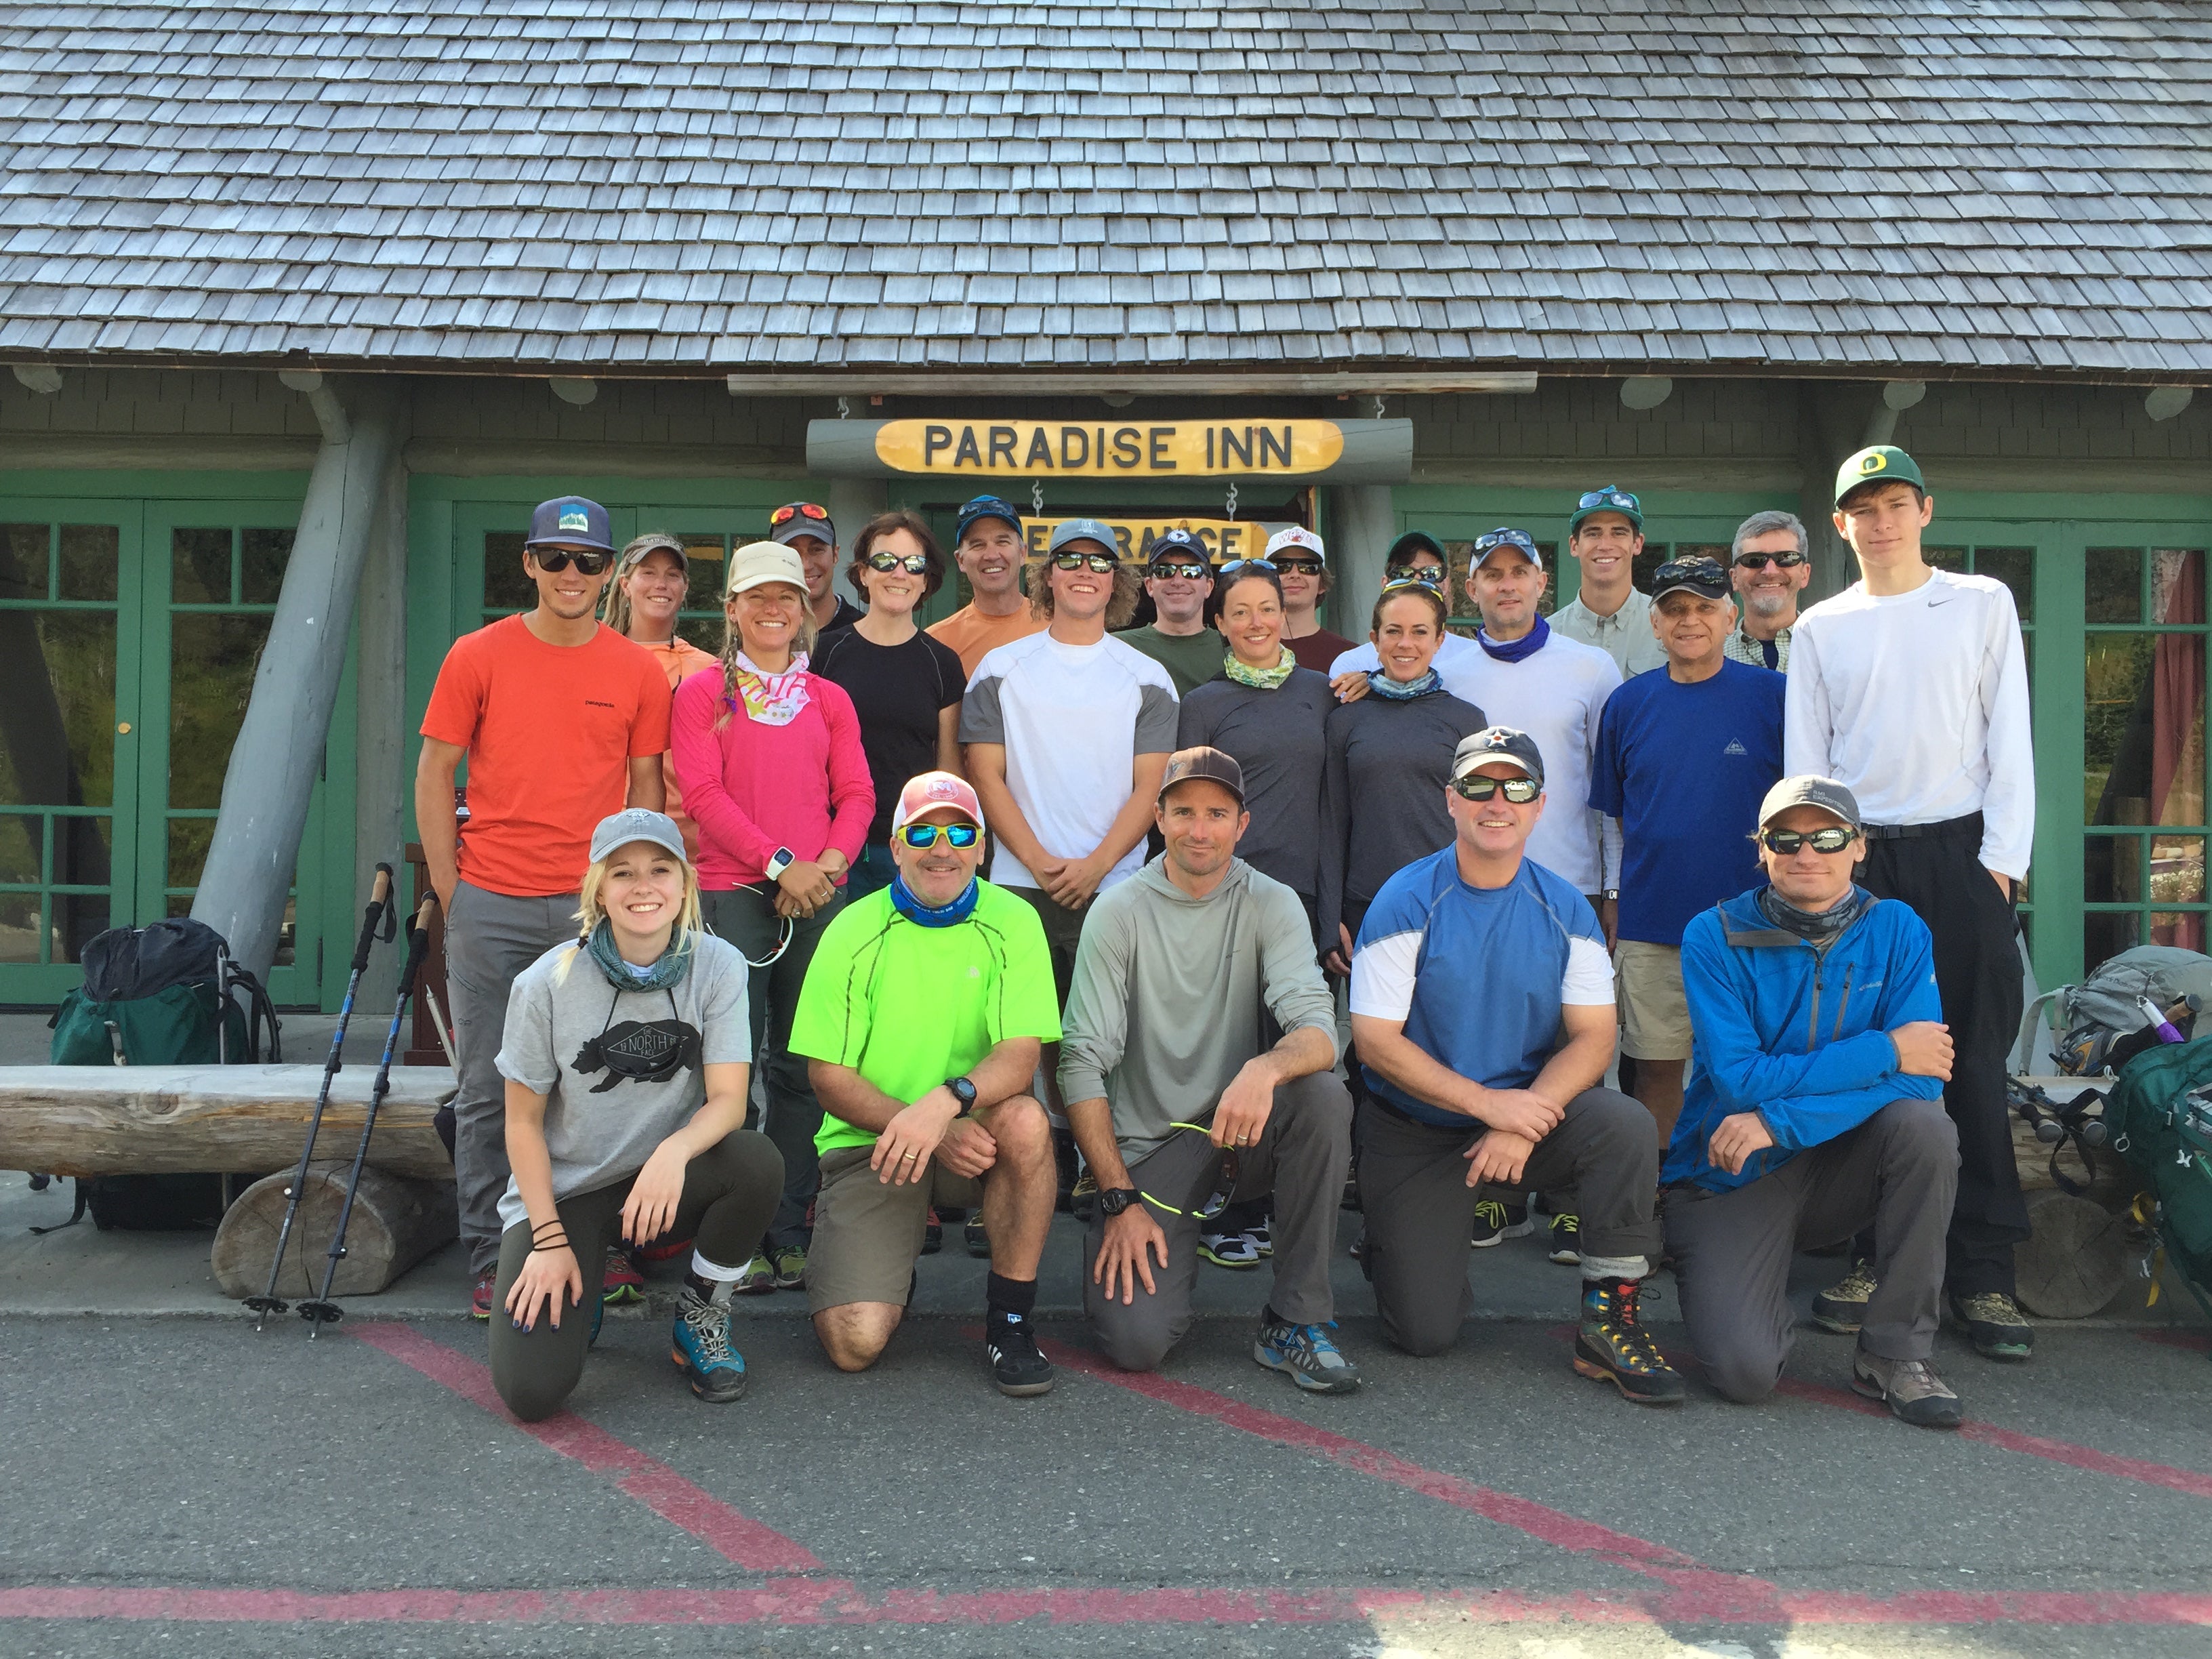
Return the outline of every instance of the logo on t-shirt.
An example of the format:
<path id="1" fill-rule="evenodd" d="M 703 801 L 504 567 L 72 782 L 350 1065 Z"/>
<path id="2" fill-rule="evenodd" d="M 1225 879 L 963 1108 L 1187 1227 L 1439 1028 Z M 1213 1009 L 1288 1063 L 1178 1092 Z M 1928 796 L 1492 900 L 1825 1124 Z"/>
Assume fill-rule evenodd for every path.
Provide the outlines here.
<path id="1" fill-rule="evenodd" d="M 584 700 L 586 706 L 613 709 L 615 705 L 610 702 L 587 698 Z"/>
<path id="2" fill-rule="evenodd" d="M 1740 740 L 1732 738 L 1724 748 L 1723 754 L 1727 756 L 1735 756 L 1740 757 L 1747 756 L 1748 751 Z"/>

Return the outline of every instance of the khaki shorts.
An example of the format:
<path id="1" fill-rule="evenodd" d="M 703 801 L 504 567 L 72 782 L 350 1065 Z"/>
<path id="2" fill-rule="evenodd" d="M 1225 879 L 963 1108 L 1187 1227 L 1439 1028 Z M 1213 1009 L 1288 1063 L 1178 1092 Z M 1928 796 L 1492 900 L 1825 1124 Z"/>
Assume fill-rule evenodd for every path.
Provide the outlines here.
<path id="1" fill-rule="evenodd" d="M 1620 1011 L 1623 1052 L 1632 1058 L 1658 1060 L 1686 1060 L 1691 1056 L 1692 1038 L 1681 972 L 1680 948 L 1624 939 L 1618 941 L 1615 952 L 1616 999 Z"/>
<path id="2" fill-rule="evenodd" d="M 883 1183 L 870 1165 L 873 1146 L 835 1148 L 820 1158 L 820 1183 L 815 1200 L 815 1228 L 807 1260 L 807 1293 L 811 1313 L 860 1301 L 902 1306 L 907 1303 L 914 1267 L 925 1241 L 927 1210 L 936 1204 L 975 1208 L 983 1201 L 981 1179 L 954 1175 L 932 1161 L 928 1180 L 896 1186 Z"/>

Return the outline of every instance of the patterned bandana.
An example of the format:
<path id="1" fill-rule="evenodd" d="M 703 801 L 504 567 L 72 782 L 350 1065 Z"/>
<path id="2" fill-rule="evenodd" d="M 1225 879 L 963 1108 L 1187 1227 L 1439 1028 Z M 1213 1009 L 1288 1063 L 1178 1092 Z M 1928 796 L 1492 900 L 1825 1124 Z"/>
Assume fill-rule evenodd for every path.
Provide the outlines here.
<path id="1" fill-rule="evenodd" d="M 642 976 L 622 957 L 613 942 L 610 921 L 603 915 L 585 942 L 585 949 L 611 985 L 617 990 L 663 990 L 679 983 L 690 969 L 698 935 L 686 929 L 674 929 L 669 946 Z"/>
<path id="2" fill-rule="evenodd" d="M 1476 639 L 1479 645 L 1493 659 L 1516 664 L 1539 651 L 1547 642 L 1551 630 L 1546 619 L 1539 616 L 1528 634 L 1516 641 L 1501 644 L 1492 641 L 1486 633 L 1478 630 Z"/>
<path id="3" fill-rule="evenodd" d="M 1820 955 L 1874 904 L 1873 895 L 1855 884 L 1842 900 L 1825 912 L 1810 913 L 1799 909 L 1781 897 L 1771 885 L 1759 890 L 1756 902 L 1765 919 L 1778 927 L 1807 939 Z"/>
<path id="4" fill-rule="evenodd" d="M 733 713 L 738 712 L 741 698 L 744 714 L 751 720 L 773 726 L 787 726 L 804 709 L 810 699 L 806 675 L 810 657 L 804 652 L 795 653 L 787 669 L 775 675 L 765 672 L 739 650 L 730 678 L 738 696 L 724 697 Z"/>
<path id="5" fill-rule="evenodd" d="M 1231 651 L 1225 654 L 1224 668 L 1227 678 L 1236 684 L 1255 689 L 1273 690 L 1283 685 L 1297 665 L 1296 656 L 1287 646 L 1281 646 L 1279 661 L 1273 668 L 1261 669 L 1245 664 Z"/>
<path id="6" fill-rule="evenodd" d="M 1395 682 L 1381 671 L 1370 672 L 1368 676 L 1370 689 L 1375 695 L 1389 701 L 1409 701 L 1442 690 L 1443 684 L 1437 672 L 1433 667 L 1411 682 Z"/>

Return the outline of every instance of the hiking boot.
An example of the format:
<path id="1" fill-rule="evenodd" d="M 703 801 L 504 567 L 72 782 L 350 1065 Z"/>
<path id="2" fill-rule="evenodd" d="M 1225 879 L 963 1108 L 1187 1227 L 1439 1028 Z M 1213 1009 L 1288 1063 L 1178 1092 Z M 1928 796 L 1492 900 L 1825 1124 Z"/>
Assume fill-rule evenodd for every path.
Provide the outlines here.
<path id="1" fill-rule="evenodd" d="M 981 1211 L 979 1207 L 969 1212 L 963 1225 L 963 1242 L 969 1255 L 975 1259 L 989 1259 L 991 1248 Z"/>
<path id="2" fill-rule="evenodd" d="M 1536 1228 L 1524 1205 L 1513 1205 L 1493 1200 L 1483 1200 L 1477 1204 L 1470 1243 L 1474 1249 L 1491 1248 L 1504 1241 L 1531 1235 Z"/>
<path id="3" fill-rule="evenodd" d="M 644 1300 L 644 1282 L 629 1252 L 620 1245 L 610 1245 L 606 1251 L 603 1279 L 602 1300 L 604 1304 L 618 1305 Z"/>
<path id="4" fill-rule="evenodd" d="M 1575 1344 L 1573 1369 L 1582 1376 L 1612 1382 L 1629 1401 L 1649 1405 L 1677 1405 L 1686 1397 L 1683 1378 L 1666 1363 L 1655 1340 L 1637 1316 L 1640 1282 L 1626 1279 L 1588 1281 L 1584 1286 L 1581 1326 Z"/>
<path id="5" fill-rule="evenodd" d="M 780 1290 L 804 1290 L 806 1281 L 807 1250 L 802 1246 L 788 1246 L 774 1250 L 775 1287 Z"/>
<path id="6" fill-rule="evenodd" d="M 1344 1395 L 1358 1389 L 1360 1380 L 1358 1371 L 1341 1353 L 1328 1334 L 1336 1325 L 1293 1324 L 1263 1316 L 1252 1352 L 1255 1362 L 1266 1368 L 1287 1374 L 1301 1390 Z"/>
<path id="7" fill-rule="evenodd" d="M 1952 1316 L 1966 1328 L 1975 1351 L 1987 1358 L 2023 1363 L 2032 1356 L 2034 1338 L 2033 1328 L 2022 1316 L 2013 1297 L 2002 1292 L 1990 1291 L 1966 1296 L 1952 1294 L 1948 1299 Z"/>
<path id="8" fill-rule="evenodd" d="M 1094 1174 L 1086 1167 L 1082 1171 L 1071 1190 L 1066 1207 L 1078 1219 L 1086 1223 L 1092 1218 L 1096 1209 L 1097 1189 Z"/>
<path id="9" fill-rule="evenodd" d="M 1038 1395 L 1050 1391 L 1055 1379 L 1054 1367 L 1041 1354 L 1025 1316 L 993 1310 L 987 1322 L 986 1352 L 992 1365 L 994 1383 L 1001 1394 L 1015 1397 Z"/>
<path id="10" fill-rule="evenodd" d="M 1247 1227 L 1243 1235 L 1252 1247 L 1256 1255 L 1261 1259 L 1271 1259 L 1273 1255 L 1272 1231 L 1272 1218 L 1265 1218 Z"/>
<path id="11" fill-rule="evenodd" d="M 1856 1334 L 1861 1328 L 1867 1304 L 1878 1285 L 1870 1260 L 1856 1259 L 1844 1279 L 1813 1297 L 1812 1319 L 1820 1328 L 1838 1334 Z"/>
<path id="12" fill-rule="evenodd" d="M 471 1310 L 473 1317 L 479 1321 L 489 1322 L 496 1301 L 497 1269 L 493 1267 L 484 1270 L 475 1276 L 471 1285 Z"/>
<path id="13" fill-rule="evenodd" d="M 943 1242 L 943 1224 L 937 1211 L 933 1206 L 927 1212 L 924 1241 L 921 1254 L 924 1255 L 932 1255 L 940 1252 Z"/>
<path id="14" fill-rule="evenodd" d="M 733 1294 L 761 1295 L 772 1293 L 777 1286 L 776 1267 L 766 1253 L 758 1253 L 745 1262 L 733 1285 Z"/>
<path id="15" fill-rule="evenodd" d="M 1249 1237 L 1241 1231 L 1224 1233 L 1206 1231 L 1200 1234 L 1198 1252 L 1202 1258 L 1219 1267 L 1232 1269 L 1248 1269 L 1259 1267 L 1261 1258 Z"/>
<path id="16" fill-rule="evenodd" d="M 1583 1259 L 1579 1248 L 1579 1222 L 1577 1215 L 1570 1213 L 1554 1214 L 1549 1228 L 1548 1260 L 1559 1265 L 1579 1266 Z"/>
<path id="17" fill-rule="evenodd" d="M 1366 1257 L 1366 1235 L 1364 1224 L 1357 1232 L 1348 1249 L 1348 1254 L 1352 1259 L 1364 1263 Z"/>
<path id="18" fill-rule="evenodd" d="M 1854 1355 L 1851 1387 L 1859 1395 L 1887 1402 L 1895 1416 L 1911 1425 L 1953 1430 L 1961 1425 L 1962 1412 L 1958 1395 L 1939 1378 L 1926 1361 L 1892 1359 L 1869 1353 L 1862 1347 Z"/>
<path id="19" fill-rule="evenodd" d="M 728 1403 L 743 1396 L 749 1380 L 744 1362 L 730 1345 L 730 1309 L 726 1303 L 703 1297 L 689 1284 L 681 1291 L 673 1329 L 672 1358 L 685 1374 L 694 1395 L 710 1403 Z"/>

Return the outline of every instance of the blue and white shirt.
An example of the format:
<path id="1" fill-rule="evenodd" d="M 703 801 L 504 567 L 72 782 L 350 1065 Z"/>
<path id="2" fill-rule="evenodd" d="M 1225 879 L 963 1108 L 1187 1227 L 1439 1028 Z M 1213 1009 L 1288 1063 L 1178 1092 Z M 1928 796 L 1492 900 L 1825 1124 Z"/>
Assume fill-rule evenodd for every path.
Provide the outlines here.
<path id="1" fill-rule="evenodd" d="M 1510 884 L 1495 890 L 1474 889 L 1459 877 L 1455 847 L 1449 846 L 1389 877 L 1366 913 L 1353 957 L 1350 1005 L 1352 1014 L 1403 1022 L 1406 1036 L 1450 1071 L 1492 1089 L 1526 1088 L 1559 1046 L 1562 1006 L 1612 1006 L 1613 969 L 1595 912 L 1581 893 L 1555 873 L 1525 857 Z M 1366 1078 L 1374 1092 L 1419 1121 L 1467 1128 L 1471 1120 L 1417 1100 L 1370 1069 Z"/>

